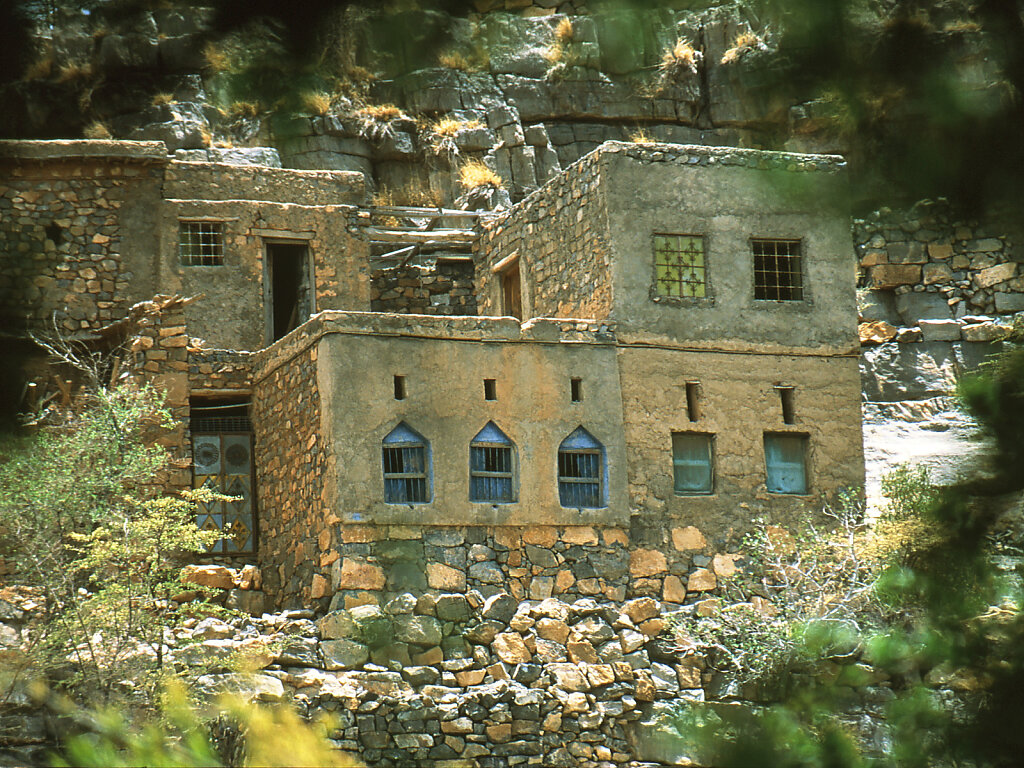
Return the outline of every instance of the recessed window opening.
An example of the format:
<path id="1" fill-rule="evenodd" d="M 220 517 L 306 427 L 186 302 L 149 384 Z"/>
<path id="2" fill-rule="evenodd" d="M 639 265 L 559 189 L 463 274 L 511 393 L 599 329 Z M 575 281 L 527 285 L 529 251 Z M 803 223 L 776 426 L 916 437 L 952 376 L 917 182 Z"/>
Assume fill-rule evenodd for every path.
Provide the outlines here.
<path id="1" fill-rule="evenodd" d="M 776 386 L 775 388 L 779 395 L 782 413 L 783 422 L 788 425 L 795 424 L 794 397 L 795 387 L 789 386 Z"/>
<path id="2" fill-rule="evenodd" d="M 690 422 L 696 422 L 700 420 L 699 401 L 699 383 L 695 382 L 687 382 L 685 385 L 687 408 L 688 417 Z"/>
<path id="3" fill-rule="evenodd" d="M 427 503 L 430 499 L 429 464 L 429 445 L 423 437 L 410 428 L 403 421 L 382 440 L 382 459 L 385 501 L 389 503 Z"/>
<path id="4" fill-rule="evenodd" d="M 285 243 L 268 243 L 267 248 L 270 306 L 271 341 L 279 339 L 306 321 L 313 310 L 312 290 L 310 286 L 308 248 L 305 244 Z"/>
<path id="5" fill-rule="evenodd" d="M 570 396 L 571 402 L 582 402 L 582 379 L 578 378 L 570 378 Z"/>
<path id="6" fill-rule="evenodd" d="M 406 377 L 403 375 L 394 375 L 393 379 L 394 389 L 394 399 L 399 400 L 405 399 L 407 395 L 406 386 Z"/>
<path id="7" fill-rule="evenodd" d="M 470 501 L 488 503 L 507 503 L 515 501 L 515 462 L 514 447 L 510 439 L 492 422 L 488 423 L 473 439 L 470 446 Z"/>
<path id="8" fill-rule="evenodd" d="M 799 301 L 803 299 L 802 275 L 802 264 L 799 240 L 759 240 L 752 240 L 752 248 L 754 260 L 754 298 L 761 300 L 774 300 Z"/>
<path id="9" fill-rule="evenodd" d="M 209 547 L 211 553 L 233 554 L 254 552 L 256 539 L 255 518 L 255 496 L 253 489 L 252 427 L 249 415 L 249 402 L 247 398 L 191 398 L 189 423 L 192 439 L 193 471 L 193 488 L 207 488 L 233 498 L 208 502 L 198 502 L 196 510 L 196 522 L 201 529 L 220 533 L 221 537 Z"/>
<path id="10" fill-rule="evenodd" d="M 44 231 L 46 239 L 52 241 L 55 245 L 59 245 L 62 241 L 63 230 L 57 223 L 51 223 L 45 227 Z"/>
<path id="11" fill-rule="evenodd" d="M 672 438 L 674 488 L 675 494 L 686 495 L 711 494 L 713 490 L 713 439 L 711 434 L 683 433 L 673 433 Z"/>
<path id="12" fill-rule="evenodd" d="M 485 400 L 492 401 L 497 400 L 496 387 L 496 379 L 483 379 L 484 389 L 484 394 Z"/>
<path id="13" fill-rule="evenodd" d="M 584 427 L 579 427 L 560 444 L 558 452 L 558 476 L 560 504 L 564 507 L 575 508 L 598 508 L 604 506 L 604 448 Z"/>
<path id="14" fill-rule="evenodd" d="M 789 494 L 806 494 L 808 486 L 806 460 L 808 440 L 807 435 L 777 434 L 765 433 L 764 438 L 764 445 L 766 468 L 766 488 L 770 493 Z"/>
<path id="15" fill-rule="evenodd" d="M 707 294 L 707 286 L 704 241 L 703 237 L 694 235 L 673 235 L 657 234 L 653 236 L 654 243 L 656 282 L 656 291 L 659 296 L 693 298 L 705 298 Z"/>
<path id="16" fill-rule="evenodd" d="M 180 263 L 185 266 L 219 266 L 224 264 L 224 241 L 223 222 L 213 221 L 179 221 L 179 253 Z"/>

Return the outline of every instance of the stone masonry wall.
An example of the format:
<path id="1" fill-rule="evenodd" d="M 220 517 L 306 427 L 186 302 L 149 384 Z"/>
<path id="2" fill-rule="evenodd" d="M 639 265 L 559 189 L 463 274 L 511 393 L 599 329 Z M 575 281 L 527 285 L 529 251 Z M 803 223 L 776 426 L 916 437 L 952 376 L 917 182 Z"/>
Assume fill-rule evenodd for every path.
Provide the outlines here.
<path id="1" fill-rule="evenodd" d="M 727 537 L 709 542 L 697 527 L 685 526 L 629 529 L 586 526 L 468 526 L 434 527 L 330 524 L 315 528 L 316 512 L 305 521 L 307 536 L 294 538 L 309 564 L 320 562 L 320 570 L 330 574 L 329 581 L 309 567 L 299 570 L 291 561 L 299 552 L 275 549 L 265 538 L 261 558 L 266 579 L 274 569 L 287 574 L 306 572 L 306 581 L 290 578 L 271 590 L 280 606 L 352 607 L 364 604 L 382 604 L 399 592 L 434 590 L 463 593 L 476 590 L 486 597 L 504 591 L 518 599 L 541 600 L 555 595 L 564 600 L 592 597 L 618 601 L 639 596 L 653 596 L 675 606 L 693 603 L 717 585 L 714 567 L 725 568 L 731 559 Z M 277 535 L 277 523 L 265 505 L 263 530 Z"/>
<path id="2" fill-rule="evenodd" d="M 479 267 L 477 271 L 477 300 L 482 314 L 501 315 L 500 278 L 491 271 L 496 264 L 518 251 L 522 278 L 523 308 L 526 317 L 607 317 L 611 307 L 610 247 L 608 241 L 607 212 L 599 192 L 598 167 L 599 157 L 593 153 L 531 195 L 506 215 L 484 222 L 479 248 Z"/>
<path id="3" fill-rule="evenodd" d="M 908 212 L 883 211 L 855 224 L 854 235 L 861 271 L 861 285 L 868 290 L 866 312 L 862 309 L 862 320 L 886 320 L 894 325 L 912 327 L 921 319 L 961 319 L 969 315 L 1003 314 L 1024 310 L 1024 278 L 1019 265 L 1024 258 L 1017 250 L 1011 237 L 988 224 L 958 221 L 944 205 L 925 201 Z"/>
<path id="4" fill-rule="evenodd" d="M 323 498 L 324 477 L 329 470 L 324 446 L 319 443 L 320 401 L 316 370 L 316 346 L 297 346 L 294 354 L 260 375 L 254 383 L 252 414 L 254 429 L 254 454 L 257 458 L 256 482 L 260 501 L 258 512 L 260 537 L 257 545 L 267 593 L 286 594 L 303 603 L 321 597 L 326 587 L 325 580 L 314 570 L 331 566 L 330 557 L 317 552 L 317 541 L 328 535 Z"/>
<path id="5" fill-rule="evenodd" d="M 191 349 L 188 357 L 189 367 L 189 390 L 194 393 L 212 390 L 225 391 L 250 391 L 252 384 L 252 353 L 243 351 L 208 349 Z"/>
<path id="6" fill-rule="evenodd" d="M 59 325 L 66 332 L 94 329 L 123 317 L 130 306 L 153 295 L 155 242 L 148 232 L 133 232 L 126 219 L 137 217 L 142 206 L 150 205 L 149 215 L 151 219 L 158 203 L 162 168 L 150 145 L 143 145 L 140 156 L 86 156 L 72 147 L 79 142 L 61 142 L 47 147 L 51 157 L 15 156 L 6 145 L 0 155 L 0 324 L 20 333 L 29 327 L 48 326 L 53 312 L 60 312 Z M 83 142 L 95 150 L 119 146 L 114 142 Z"/>
<path id="7" fill-rule="evenodd" d="M 170 451 L 171 460 L 165 475 L 156 484 L 160 491 L 167 492 L 192 487 L 191 464 L 191 447 L 187 430 L 189 414 L 189 385 L 188 338 L 185 325 L 185 307 L 188 300 L 158 296 L 152 304 L 152 310 L 139 320 L 140 329 L 130 345 L 133 370 L 140 380 L 162 392 L 165 397 L 164 404 L 174 421 L 172 429 L 161 433 L 155 442 Z"/>
<path id="8" fill-rule="evenodd" d="M 474 264 L 468 262 L 453 262 L 374 269 L 371 273 L 371 312 L 393 312 L 406 314 L 477 315 L 477 305 L 474 280 Z"/>

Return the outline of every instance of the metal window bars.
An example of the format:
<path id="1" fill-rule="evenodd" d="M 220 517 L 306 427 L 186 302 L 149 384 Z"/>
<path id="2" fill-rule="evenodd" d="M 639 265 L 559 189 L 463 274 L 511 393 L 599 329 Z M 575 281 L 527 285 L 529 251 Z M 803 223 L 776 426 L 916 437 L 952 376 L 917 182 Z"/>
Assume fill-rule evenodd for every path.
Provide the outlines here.
<path id="1" fill-rule="evenodd" d="M 597 508 L 603 506 L 601 482 L 602 469 L 601 452 L 595 449 L 560 449 L 558 455 L 558 476 L 560 504 L 564 507 L 575 508 Z"/>
<path id="2" fill-rule="evenodd" d="M 429 500 L 426 449 L 425 445 L 383 445 L 383 465 L 385 500 L 389 503 L 424 503 Z"/>
<path id="3" fill-rule="evenodd" d="M 219 266 L 224 264 L 224 241 L 223 222 L 213 221 L 179 221 L 179 256 L 181 264 L 187 266 Z"/>
<path id="4" fill-rule="evenodd" d="M 512 448 L 508 445 L 479 443 L 472 443 L 470 449 L 470 501 L 490 503 L 507 503 L 515 500 L 513 458 Z"/>
<path id="5" fill-rule="evenodd" d="M 656 280 L 656 290 L 658 295 L 668 297 L 705 298 L 707 294 L 706 268 L 703 237 L 690 235 L 654 235 L 654 244 Z"/>
<path id="6" fill-rule="evenodd" d="M 799 240 L 752 240 L 752 247 L 754 262 L 754 299 L 763 300 L 802 301 L 803 297 L 803 283 L 802 264 Z"/>

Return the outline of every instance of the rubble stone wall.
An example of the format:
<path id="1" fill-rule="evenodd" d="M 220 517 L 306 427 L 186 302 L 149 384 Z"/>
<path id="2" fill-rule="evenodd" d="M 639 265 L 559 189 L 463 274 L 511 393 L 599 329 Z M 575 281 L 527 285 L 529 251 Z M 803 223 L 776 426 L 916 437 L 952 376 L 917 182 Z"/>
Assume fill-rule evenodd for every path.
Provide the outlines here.
<path id="1" fill-rule="evenodd" d="M 478 250 L 477 299 L 481 314 L 503 315 L 501 275 L 508 268 L 519 268 L 524 317 L 583 317 L 606 318 L 610 313 L 612 301 L 611 258 L 608 232 L 608 215 L 599 184 L 599 157 L 596 153 L 587 157 L 531 195 L 506 215 L 485 221 Z M 509 261 L 518 254 L 518 267 Z"/>
<path id="2" fill-rule="evenodd" d="M 324 499 L 325 479 L 332 470 L 320 432 L 321 403 L 317 372 L 317 348 L 302 334 L 292 334 L 274 345 L 289 350 L 273 366 L 260 369 L 253 382 L 252 416 L 254 428 L 254 455 L 256 459 L 256 482 L 259 504 L 257 511 L 259 537 L 257 547 L 267 593 L 295 596 L 307 601 L 321 597 L 327 585 L 318 572 L 331 566 L 330 556 L 318 556 L 318 544 L 329 531 L 331 511 Z"/>
<path id="3" fill-rule="evenodd" d="M 860 268 L 860 284 L 866 290 L 861 309 L 862 320 L 883 320 L 895 326 L 914 327 L 921 320 L 956 320 L 979 315 L 1004 315 L 1024 310 L 1024 271 L 1020 268 L 1024 257 L 1015 243 L 1013 233 L 996 230 L 992 224 L 959 221 L 943 204 L 926 201 L 907 211 L 885 211 L 856 222 L 854 233 Z M 952 336 L 954 325 L 946 324 L 946 334 Z M 981 340 L 964 336 L 967 341 Z"/>
<path id="4" fill-rule="evenodd" d="M 477 305 L 474 278 L 474 265 L 472 261 L 460 262 L 445 262 L 374 269 L 371 273 L 371 295 L 370 310 L 374 312 L 391 312 L 407 314 L 477 315 Z"/>
<path id="5" fill-rule="evenodd" d="M 128 146 L 123 142 L 1 142 L 0 151 L 0 323 L 16 332 L 49 327 L 53 313 L 58 312 L 60 328 L 67 333 L 97 328 L 123 317 L 130 306 L 157 293 L 155 261 L 156 239 L 151 220 L 159 205 L 164 156 L 161 145 L 151 143 Z"/>
<path id="6" fill-rule="evenodd" d="M 192 487 L 191 460 L 191 445 L 188 435 L 189 407 L 189 354 L 184 301 L 171 299 L 160 308 L 141 317 L 138 334 L 132 339 L 130 349 L 133 371 L 141 381 L 155 388 L 164 395 L 164 404 L 174 421 L 174 426 L 169 430 L 162 430 L 155 442 L 170 452 L 170 464 L 154 485 L 161 493 Z"/>

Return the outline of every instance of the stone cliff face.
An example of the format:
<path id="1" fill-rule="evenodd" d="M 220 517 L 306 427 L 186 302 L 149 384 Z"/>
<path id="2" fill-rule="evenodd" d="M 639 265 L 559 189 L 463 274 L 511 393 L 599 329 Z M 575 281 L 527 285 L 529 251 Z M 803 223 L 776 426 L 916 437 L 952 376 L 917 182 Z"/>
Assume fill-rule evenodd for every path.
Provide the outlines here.
<path id="1" fill-rule="evenodd" d="M 603 142 L 642 135 L 657 141 L 818 151 L 843 149 L 813 118 L 815 107 L 766 93 L 764 72 L 774 66 L 769 34 L 738 7 L 726 6 L 700 10 L 608 10 L 582 15 L 579 4 L 511 1 L 504 3 L 477 2 L 480 12 L 457 18 L 429 11 L 410 11 L 385 18 L 364 14 L 346 34 L 359 98 L 334 98 L 313 107 L 286 132 L 271 131 L 268 121 L 227 102 L 228 75 L 217 73 L 206 30 L 207 13 L 162 8 L 129 16 L 63 16 L 38 34 L 38 58 L 21 80 L 8 88 L 3 133 L 23 138 L 75 138 L 84 131 L 118 138 L 164 140 L 172 150 L 211 150 L 218 159 L 267 161 L 268 157 L 239 150 L 267 144 L 276 144 L 287 167 L 364 171 L 376 187 L 400 198 L 417 197 L 450 204 L 460 193 L 455 173 L 467 158 L 481 158 L 498 173 L 515 201 Z M 384 35 L 388 25 L 398 25 L 408 36 L 397 49 Z M 422 54 L 436 38 L 448 41 L 439 54 Z M 397 109 L 385 115 L 359 108 L 393 104 Z M 439 132 L 436 122 L 444 117 L 450 122 Z"/>

